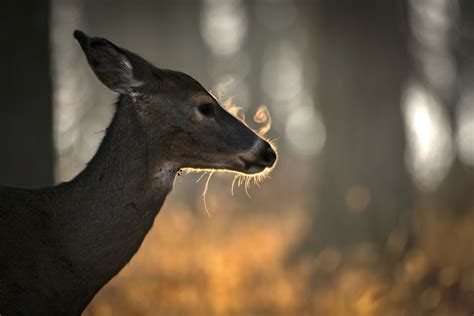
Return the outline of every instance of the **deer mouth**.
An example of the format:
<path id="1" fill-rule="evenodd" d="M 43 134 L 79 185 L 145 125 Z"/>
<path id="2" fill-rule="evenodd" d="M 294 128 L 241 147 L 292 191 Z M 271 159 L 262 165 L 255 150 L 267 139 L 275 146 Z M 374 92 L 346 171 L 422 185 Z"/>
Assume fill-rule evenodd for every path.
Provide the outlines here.
<path id="1" fill-rule="evenodd" d="M 254 155 L 239 155 L 238 158 L 243 172 L 247 174 L 254 174 L 259 173 L 263 171 L 267 168 L 271 168 L 274 165 L 277 158 L 275 151 L 269 145 L 267 148 L 253 158 Z"/>
<path id="2" fill-rule="evenodd" d="M 250 161 L 245 159 L 241 157 L 239 157 L 240 163 L 241 161 L 241 166 L 242 170 L 241 171 L 247 174 L 254 174 L 259 173 L 263 171 L 267 168 L 267 166 L 261 163 L 254 161 Z"/>

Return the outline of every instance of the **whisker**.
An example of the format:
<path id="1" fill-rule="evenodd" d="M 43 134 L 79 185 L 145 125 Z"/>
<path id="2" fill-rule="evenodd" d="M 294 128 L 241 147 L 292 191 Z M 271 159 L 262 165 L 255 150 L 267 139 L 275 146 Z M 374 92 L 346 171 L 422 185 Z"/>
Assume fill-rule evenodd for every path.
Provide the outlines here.
<path id="1" fill-rule="evenodd" d="M 206 175 L 207 171 L 203 171 L 203 172 L 200 176 L 196 181 L 196 183 L 200 182 L 201 179 Z"/>
<path id="2" fill-rule="evenodd" d="M 176 175 L 174 175 L 174 177 L 172 186 L 174 189 L 175 185 L 175 184 L 177 180 L 178 176 Z"/>
<path id="3" fill-rule="evenodd" d="M 231 190 L 231 194 L 233 197 L 234 193 L 234 188 L 235 182 L 238 177 L 238 174 L 235 174 L 233 180 L 232 179 Z"/>
<path id="4" fill-rule="evenodd" d="M 249 184 L 251 177 L 246 177 L 245 181 L 245 185 L 244 186 L 246 194 L 250 200 L 251 197 L 248 190 L 249 186 Z"/>
<path id="5" fill-rule="evenodd" d="M 240 187 L 242 184 L 244 180 L 245 179 L 243 175 L 239 175 L 238 186 Z"/>
<path id="6" fill-rule="evenodd" d="M 253 177 L 253 179 L 256 186 L 260 188 L 260 178 L 258 175 L 257 177 Z"/>
<path id="7" fill-rule="evenodd" d="M 202 196 L 203 196 L 203 199 L 205 210 L 209 218 L 211 217 L 211 215 L 209 211 L 207 206 L 206 195 L 208 190 L 209 184 L 211 178 L 214 173 L 214 171 L 210 171 L 209 173 L 209 177 L 207 179 Z"/>

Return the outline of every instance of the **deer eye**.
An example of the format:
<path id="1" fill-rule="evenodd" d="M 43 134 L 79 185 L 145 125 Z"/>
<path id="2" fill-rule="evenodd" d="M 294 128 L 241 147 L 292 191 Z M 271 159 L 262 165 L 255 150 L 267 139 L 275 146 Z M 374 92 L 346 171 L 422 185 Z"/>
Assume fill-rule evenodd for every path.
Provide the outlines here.
<path id="1" fill-rule="evenodd" d="M 214 116 L 214 109 L 213 104 L 209 103 L 205 103 L 198 106 L 198 109 L 201 114 L 207 117 L 211 117 Z"/>

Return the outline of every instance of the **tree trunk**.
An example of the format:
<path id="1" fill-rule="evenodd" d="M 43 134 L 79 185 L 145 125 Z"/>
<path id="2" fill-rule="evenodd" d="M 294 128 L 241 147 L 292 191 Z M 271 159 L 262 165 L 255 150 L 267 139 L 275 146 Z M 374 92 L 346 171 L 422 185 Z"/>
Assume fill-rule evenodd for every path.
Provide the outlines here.
<path id="1" fill-rule="evenodd" d="M 53 183 L 53 163 L 52 120 L 49 41 L 49 1 L 33 1 L 21 2 L 9 0 L 1 2 L 0 25 L 2 44 L 2 57 L 0 61 L 2 72 L 0 79 L 0 94 L 2 98 L 0 122 L 0 183 L 10 185 L 31 187 L 48 185 Z"/>
<path id="2" fill-rule="evenodd" d="M 311 235 L 304 248 L 313 251 L 329 246 L 343 247 L 366 241 L 378 244 L 385 243 L 387 235 L 398 226 L 402 214 L 410 208 L 412 187 L 404 163 L 405 137 L 400 105 L 403 86 L 409 71 L 409 57 L 407 47 L 406 5 L 398 0 L 382 1 L 373 0 L 357 1 L 339 1 L 321 0 L 319 30 L 320 36 L 316 42 L 319 77 L 318 89 L 319 99 L 317 103 L 320 107 L 327 130 L 327 139 L 324 156 L 325 164 L 322 168 L 321 189 L 318 209 L 315 213 Z"/>
<path id="3" fill-rule="evenodd" d="M 472 58 L 474 51 L 474 37 L 472 36 L 474 29 L 474 3 L 469 0 L 459 0 L 459 20 L 455 22 L 454 31 L 452 35 L 453 40 L 450 41 L 451 47 L 456 57 L 457 69 L 458 76 L 452 90 L 447 93 L 448 97 L 444 96 L 441 91 L 433 91 L 437 96 L 441 97 L 448 113 L 451 126 L 454 132 L 459 125 L 457 117 L 457 112 L 462 93 L 465 94 L 474 88 L 474 62 Z M 445 210 L 458 214 L 462 214 L 473 210 L 474 204 L 474 169 L 473 167 L 463 163 L 458 155 L 454 160 L 449 173 L 446 178 L 432 197 L 437 203 L 439 208 Z"/>

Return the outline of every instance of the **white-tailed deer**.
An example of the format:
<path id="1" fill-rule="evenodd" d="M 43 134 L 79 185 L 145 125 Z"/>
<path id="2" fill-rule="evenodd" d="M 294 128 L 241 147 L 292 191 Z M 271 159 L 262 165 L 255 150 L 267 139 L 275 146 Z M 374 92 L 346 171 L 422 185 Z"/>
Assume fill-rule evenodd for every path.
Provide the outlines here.
<path id="1" fill-rule="evenodd" d="M 101 38 L 91 38 L 80 31 L 75 31 L 74 36 L 80 44 L 94 73 L 103 84 L 119 94 L 115 115 L 97 152 L 84 170 L 71 181 L 43 189 L 28 189 L 0 187 L 0 314 L 57 315 L 76 315 L 81 313 L 100 288 L 122 269 L 137 251 L 172 187 L 176 173 L 181 168 L 223 169 L 248 174 L 257 174 L 274 165 L 276 154 L 271 145 L 221 107 L 216 100 L 195 80 L 184 73 L 156 68 L 140 57 Z"/>

